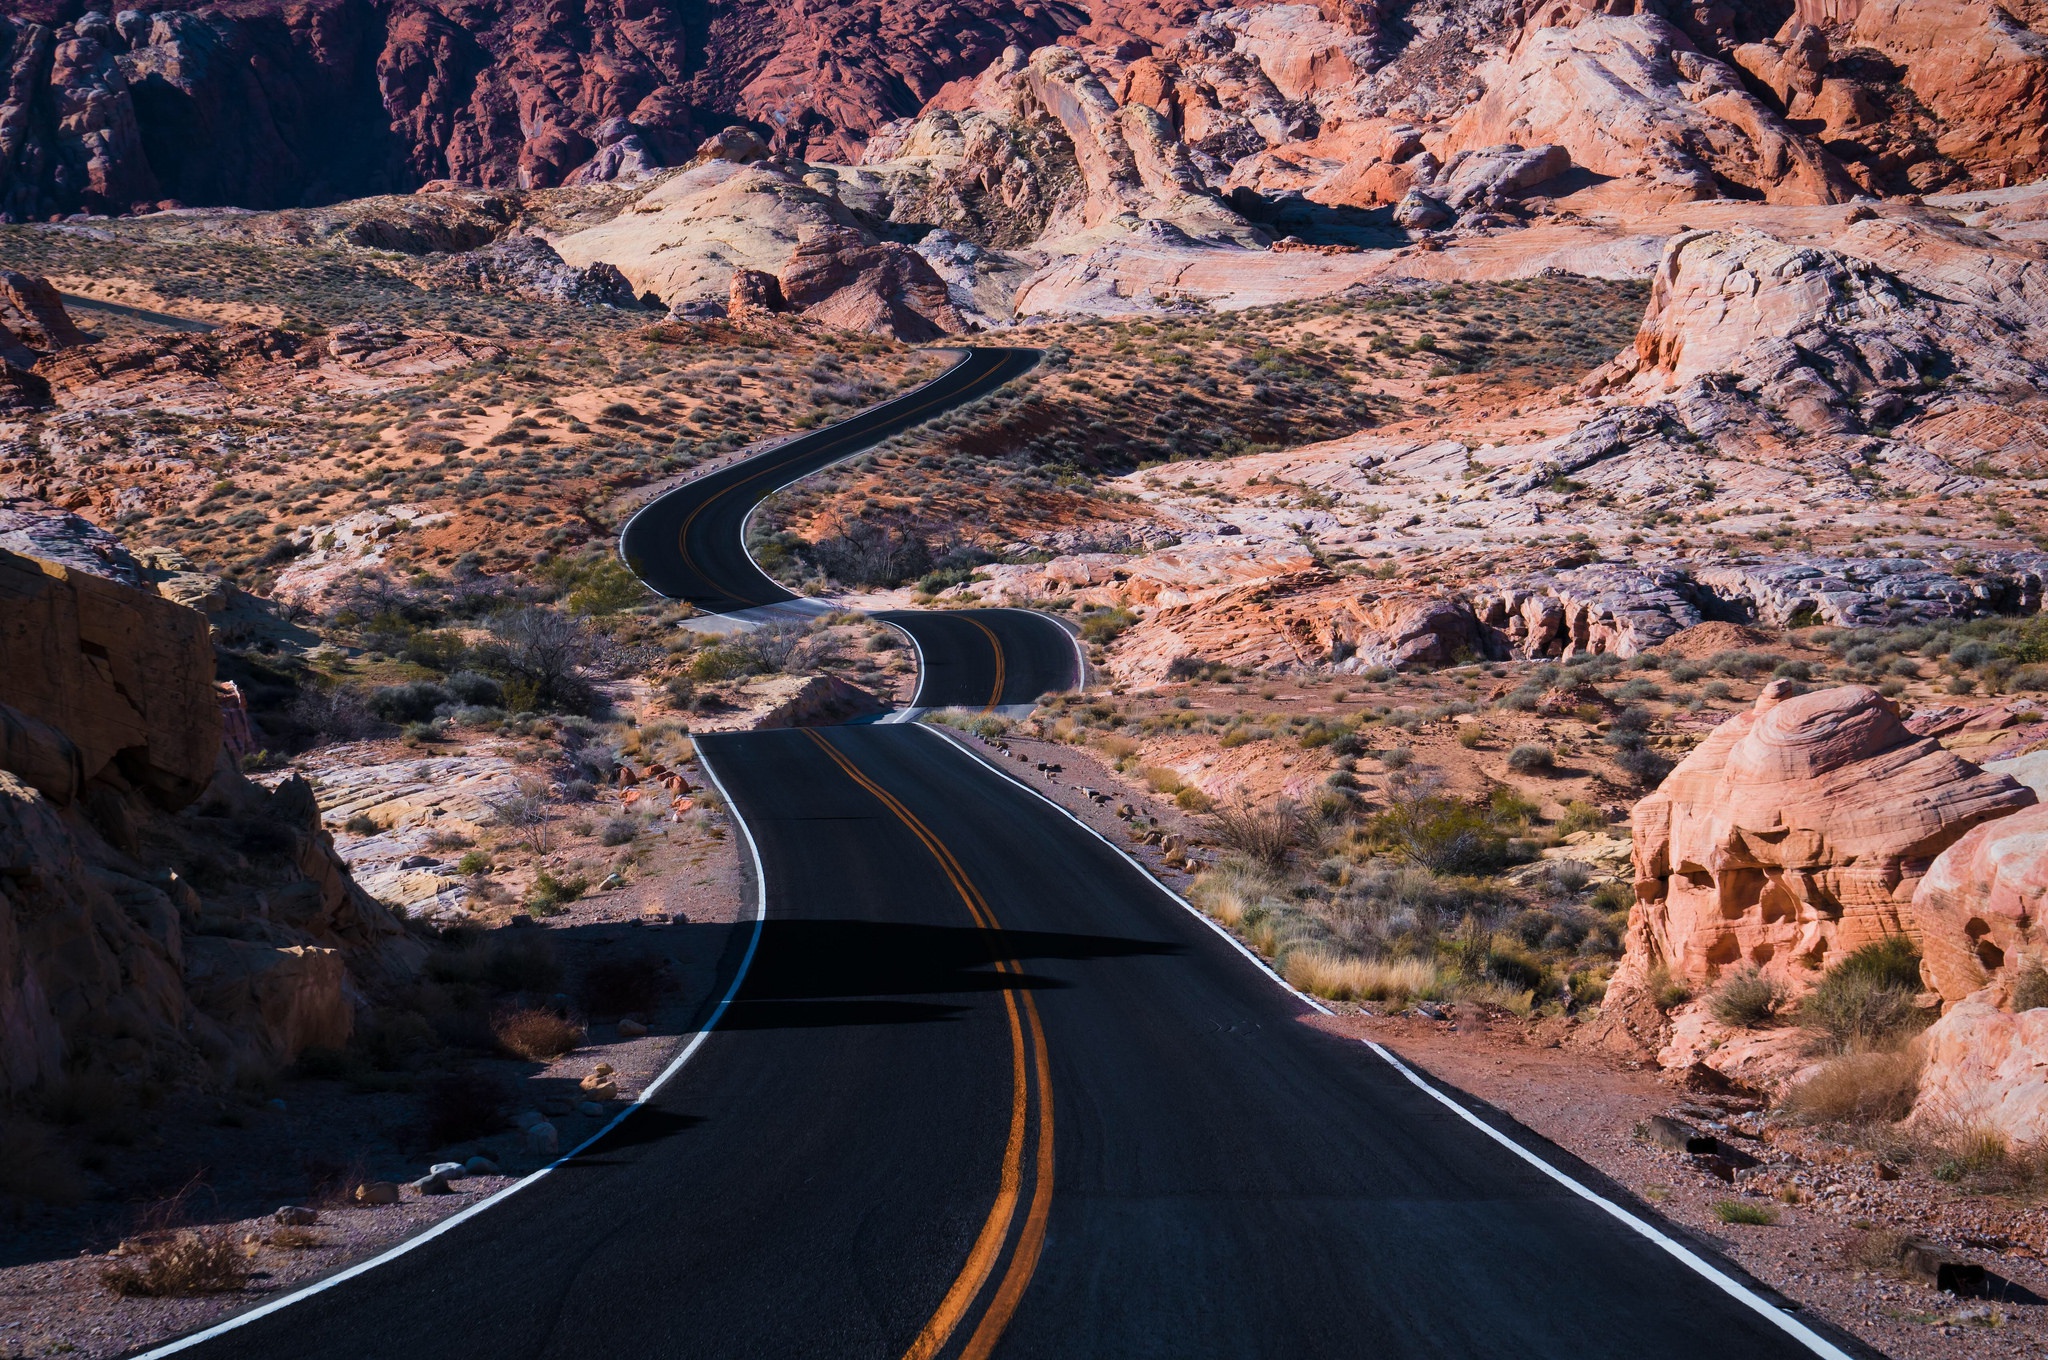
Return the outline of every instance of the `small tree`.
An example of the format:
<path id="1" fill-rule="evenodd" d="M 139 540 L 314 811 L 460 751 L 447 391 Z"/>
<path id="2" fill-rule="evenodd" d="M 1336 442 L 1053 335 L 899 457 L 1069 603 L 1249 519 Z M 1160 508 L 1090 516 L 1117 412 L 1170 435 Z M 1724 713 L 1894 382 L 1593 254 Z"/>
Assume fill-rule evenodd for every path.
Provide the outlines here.
<path id="1" fill-rule="evenodd" d="M 542 606 L 526 606 L 505 611 L 491 618 L 490 627 L 498 642 L 490 651 L 488 661 L 508 676 L 507 697 L 509 706 L 539 710 L 588 708 L 593 693 L 580 669 L 591 661 L 598 647 L 587 623 Z"/>

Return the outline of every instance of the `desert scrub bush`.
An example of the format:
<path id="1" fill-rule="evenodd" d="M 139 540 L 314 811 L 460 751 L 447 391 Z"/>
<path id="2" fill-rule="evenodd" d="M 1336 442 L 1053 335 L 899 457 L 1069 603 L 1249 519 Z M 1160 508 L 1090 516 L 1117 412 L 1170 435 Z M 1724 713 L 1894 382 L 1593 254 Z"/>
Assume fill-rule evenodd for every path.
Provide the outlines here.
<path id="1" fill-rule="evenodd" d="M 1494 825 L 1486 810 L 1442 795 L 1424 795 L 1400 800 L 1372 819 L 1368 829 L 1379 840 L 1409 862 L 1434 874 L 1470 874 L 1491 871 L 1506 860 L 1506 838 Z"/>
<path id="2" fill-rule="evenodd" d="M 1769 1024 L 1786 997 L 1784 989 L 1776 980 L 1766 978 L 1753 966 L 1732 974 L 1723 980 L 1709 999 L 1710 1011 L 1719 1022 L 1738 1028 L 1753 1029 Z"/>
<path id="3" fill-rule="evenodd" d="M 455 698 L 445 687 L 425 682 L 414 682 L 382 687 L 370 693 L 365 704 L 374 716 L 385 722 L 406 724 L 424 722 L 432 718 L 438 706 L 454 704 Z"/>
<path id="4" fill-rule="evenodd" d="M 1507 758 L 1508 768 L 1514 772 L 1527 775 L 1546 774 L 1554 770 L 1556 765 L 1554 752 L 1550 746 L 1534 743 L 1520 743 L 1512 749 Z"/>
<path id="5" fill-rule="evenodd" d="M 462 855 L 456 865 L 457 874 L 467 877 L 471 877 L 489 873 L 492 867 L 492 862 L 487 854 L 478 850 L 471 850 Z"/>
<path id="6" fill-rule="evenodd" d="M 525 898 L 525 904 L 531 913 L 538 916 L 558 914 L 565 906 L 581 897 L 588 887 L 587 880 L 579 876 L 560 880 L 549 870 L 543 869 L 536 877 Z"/>
<path id="7" fill-rule="evenodd" d="M 1920 1054 L 1910 1048 L 1902 1051 L 1873 1051 L 1847 1054 L 1827 1061 L 1787 1092 L 1782 1105 L 1788 1114 L 1811 1123 L 1861 1124 L 1902 1119 L 1910 1111 L 1917 1093 L 1921 1064 Z"/>
<path id="8" fill-rule="evenodd" d="M 628 844 L 638 837 L 642 825 L 635 819 L 630 817 L 614 817 L 606 819 L 600 831 L 600 840 L 603 845 L 610 847 Z"/>
<path id="9" fill-rule="evenodd" d="M 1674 767 L 1674 763 L 1666 757 L 1645 747 L 1620 750 L 1614 757 L 1616 765 L 1626 772 L 1638 787 L 1645 791 L 1654 791 Z"/>
<path id="10" fill-rule="evenodd" d="M 1920 988 L 1918 949 L 1902 934 L 1864 945 L 1828 971 L 1800 1005 L 1800 1020 L 1823 1037 L 1823 1046 L 1842 1054 L 1854 1049 L 1886 1047 L 1916 1026 L 1921 1018 L 1913 1003 Z"/>
<path id="11" fill-rule="evenodd" d="M 551 1010 L 540 1007 L 519 1007 L 503 1011 L 493 1018 L 492 1032 L 499 1046 L 510 1055 L 531 1061 L 547 1061 L 570 1052 L 582 1041 L 583 1032 L 580 1026 Z"/>
<path id="12" fill-rule="evenodd" d="M 1287 799 L 1280 799 L 1263 809 L 1245 803 L 1216 813 L 1214 824 L 1218 839 L 1227 848 L 1262 866 L 1276 870 L 1285 866 L 1289 852 L 1305 843 L 1311 831 L 1309 818 L 1299 805 Z"/>
<path id="13" fill-rule="evenodd" d="M 1771 1226 L 1777 1224 L 1778 1218 L 1776 1211 L 1768 1206 L 1730 1199 L 1721 1199 L 1713 1207 L 1714 1216 L 1722 1223 L 1732 1225 Z"/>
<path id="14" fill-rule="evenodd" d="M 1155 792 L 1170 795 L 1177 793 L 1186 786 L 1183 777 L 1177 772 L 1168 767 L 1147 767 L 1141 774 L 1147 785 Z"/>
<path id="15" fill-rule="evenodd" d="M 1319 947 L 1290 949 L 1282 956 L 1281 973 L 1297 989 L 1328 999 L 1346 1001 L 1379 1001 L 1402 1005 L 1414 1000 L 1441 1000 L 1452 993 L 1452 981 L 1435 963 L 1421 958 L 1370 959 L 1341 956 Z"/>
<path id="16" fill-rule="evenodd" d="M 1571 835 L 1581 831 L 1603 830 L 1610 824 L 1607 813 L 1597 805 L 1581 800 L 1573 800 L 1565 805 L 1564 813 L 1555 824 L 1554 831 L 1560 837 Z"/>
<path id="17" fill-rule="evenodd" d="M 111 1292 L 128 1297 L 175 1297 L 239 1291 L 250 1281 L 249 1259 L 226 1231 L 214 1229 L 153 1233 L 123 1242 L 117 1250 L 121 1259 L 101 1271 L 101 1281 Z"/>
<path id="18" fill-rule="evenodd" d="M 1597 886 L 1588 901 L 1588 906 L 1599 912 L 1617 914 L 1625 918 L 1636 902 L 1635 892 L 1630 884 L 1623 882 L 1608 882 Z"/>
<path id="19" fill-rule="evenodd" d="M 1750 650 L 1730 650 L 1714 654 L 1705 663 L 1708 669 L 1725 676 L 1747 679 L 1775 670 L 1786 659 L 1774 654 Z"/>
<path id="20" fill-rule="evenodd" d="M 1079 627 L 1083 641 L 1107 645 L 1138 620 L 1137 616 L 1129 610 L 1120 608 L 1111 608 L 1091 611 L 1083 615 Z"/>
<path id="21" fill-rule="evenodd" d="M 1686 983 L 1673 977 L 1667 966 L 1661 964 L 1653 968 L 1646 980 L 1646 991 L 1653 1003 L 1661 1010 L 1669 1011 L 1691 999 L 1692 991 Z"/>

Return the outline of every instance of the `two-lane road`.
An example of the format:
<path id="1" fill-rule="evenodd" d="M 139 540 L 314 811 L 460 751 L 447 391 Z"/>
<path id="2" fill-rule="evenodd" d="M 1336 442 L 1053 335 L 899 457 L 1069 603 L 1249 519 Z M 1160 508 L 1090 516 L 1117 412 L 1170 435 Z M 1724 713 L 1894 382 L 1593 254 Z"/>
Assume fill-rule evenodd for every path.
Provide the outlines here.
<path id="1" fill-rule="evenodd" d="M 400 1355 L 474 1360 L 584 1360 L 594 1356 L 1030 1360 L 1366 1357 L 1773 1360 L 1817 1353 L 1780 1326 L 1781 1313 L 1748 1305 L 1491 1141 L 1365 1049 L 1303 1022 L 1307 1011 L 1107 845 L 928 728 L 857 727 L 705 736 L 701 750 L 749 828 L 767 870 L 767 921 L 736 1001 L 689 1068 L 588 1156 L 406 1257 L 212 1341 L 209 1357 L 363 1360 Z"/>
<path id="2" fill-rule="evenodd" d="M 947 372 L 906 394 L 664 493 L 637 512 L 621 533 L 621 553 L 631 568 L 655 591 L 713 614 L 773 613 L 777 608 L 807 603 L 761 571 L 745 548 L 747 521 L 758 502 L 780 487 L 851 457 L 942 412 L 971 401 L 1030 371 L 1040 357 L 1034 349 L 971 349 Z M 1080 655 L 1064 628 L 1046 616 L 1015 609 L 931 612 L 893 611 L 877 616 L 911 635 L 922 653 L 921 684 L 915 707 L 1028 705 L 1047 692 L 1081 684 Z"/>
<path id="3" fill-rule="evenodd" d="M 671 1080 L 595 1147 L 454 1228 L 201 1342 L 210 1358 L 582 1360 L 590 1356 L 987 1360 L 1495 1357 L 1842 1360 L 1866 1350 L 1789 1312 L 1712 1252 L 1543 1142 L 1312 1023 L 1312 1010 L 1110 845 L 1034 792 L 930 727 L 879 726 L 701 735 L 698 753 L 729 801 L 760 872 L 762 920 L 754 933 L 691 927 L 737 988 Z M 1074 682 L 1073 638 L 1052 621 L 1020 610 L 889 615 L 919 640 L 925 705 L 1002 706 Z M 643 576 L 661 588 L 755 608 L 767 593 L 738 543 L 748 503 L 795 473 L 743 465 L 654 502 L 625 537 Z"/>

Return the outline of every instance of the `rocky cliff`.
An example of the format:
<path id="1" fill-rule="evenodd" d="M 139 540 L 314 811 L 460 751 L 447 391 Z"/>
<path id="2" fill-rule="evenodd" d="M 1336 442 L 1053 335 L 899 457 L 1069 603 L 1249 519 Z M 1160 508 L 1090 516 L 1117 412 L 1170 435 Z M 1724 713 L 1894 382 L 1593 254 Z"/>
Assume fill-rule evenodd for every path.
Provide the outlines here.
<path id="1" fill-rule="evenodd" d="M 1458 154 L 1502 146 L 1556 148 L 1554 164 L 1671 200 L 1731 196 L 1794 204 L 2024 182 L 2047 168 L 2048 40 L 2024 11 L 1946 0 L 1797 5 L 1453 4 L 1440 0 L 1226 6 L 1197 0 L 1015 2 L 862 0 L 799 6 L 754 0 L 707 9 L 676 4 L 555 6 L 520 0 L 457 5 L 416 0 L 253 0 L 115 11 L 80 0 L 14 0 L 0 26 L 0 209 L 21 218 L 179 203 L 282 207 L 414 188 L 434 180 L 515 188 L 598 181 L 686 162 L 703 138 L 735 119 L 749 123 L 778 151 L 849 164 L 891 122 L 953 107 L 1008 47 L 1028 53 L 1054 44 L 1101 79 L 1105 97 L 1054 101 L 1057 112 L 1087 120 L 1083 167 L 1119 176 L 1115 142 L 1173 144 L 1157 173 L 1367 206 L 1445 192 L 1438 176 Z M 1091 167 L 1087 142 L 1112 152 Z"/>
<path id="2" fill-rule="evenodd" d="M 1019 5 L 993 0 L 914 5 L 878 0 L 792 7 L 756 0 L 716 7 L 598 3 L 568 7 L 517 0 L 458 5 L 401 0 L 254 0 L 116 11 L 68 0 L 15 0 L 1 24 L 0 206 L 18 216 L 122 209 L 164 200 L 272 208 L 401 190 L 439 179 L 498 186 L 559 185 L 587 168 L 600 179 L 634 167 L 682 163 L 705 136 L 739 116 L 785 147 L 851 158 L 877 125 L 915 112 L 949 80 L 979 72 L 1010 43 L 1033 48 L 1081 30 L 1133 43 L 1170 32 L 1200 7 L 1182 2 Z"/>
<path id="3" fill-rule="evenodd" d="M 296 778 L 268 791 L 248 781 L 222 751 L 222 710 L 206 616 L 118 578 L 133 573 L 132 563 L 113 556 L 94 571 L 0 549 L 0 825 L 0 1091 L 18 1090 L 88 1067 L 122 1077 L 232 1077 L 286 1063 L 307 1046 L 345 1043 L 368 993 L 409 974 L 420 951 L 390 912 L 355 886 L 321 827 L 311 790 Z"/>

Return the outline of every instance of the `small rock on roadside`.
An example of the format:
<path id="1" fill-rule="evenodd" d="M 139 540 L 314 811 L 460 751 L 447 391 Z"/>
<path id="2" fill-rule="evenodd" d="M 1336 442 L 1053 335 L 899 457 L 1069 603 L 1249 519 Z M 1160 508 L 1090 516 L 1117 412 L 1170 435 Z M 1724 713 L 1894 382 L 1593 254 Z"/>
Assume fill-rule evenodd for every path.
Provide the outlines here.
<path id="1" fill-rule="evenodd" d="M 648 1034 L 648 1026 L 634 1019 L 629 1018 L 620 1020 L 616 1029 L 621 1037 L 639 1037 Z"/>
<path id="2" fill-rule="evenodd" d="M 317 1221 L 317 1213 L 313 1208 L 302 1206 L 281 1206 L 273 1214 L 274 1221 L 282 1226 L 309 1226 Z"/>
<path id="3" fill-rule="evenodd" d="M 400 1200 L 400 1189 L 395 1183 L 386 1181 L 360 1183 L 355 1189 L 354 1196 L 356 1203 L 367 1206 L 384 1206 L 397 1204 Z"/>
<path id="4" fill-rule="evenodd" d="M 553 1124 L 544 1120 L 533 1124 L 526 1129 L 526 1145 L 529 1153 L 537 1157 L 550 1158 L 556 1155 L 558 1147 L 558 1132 Z"/>

